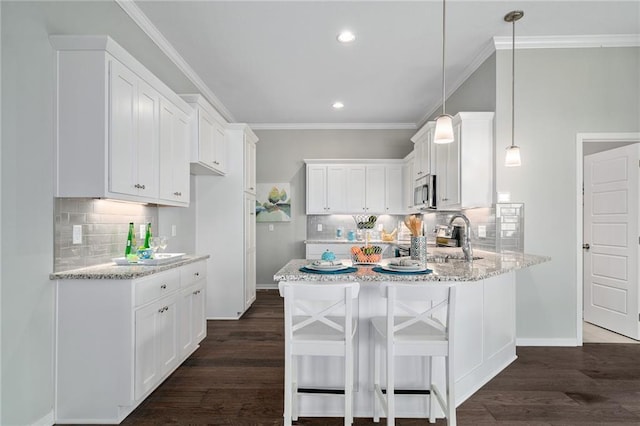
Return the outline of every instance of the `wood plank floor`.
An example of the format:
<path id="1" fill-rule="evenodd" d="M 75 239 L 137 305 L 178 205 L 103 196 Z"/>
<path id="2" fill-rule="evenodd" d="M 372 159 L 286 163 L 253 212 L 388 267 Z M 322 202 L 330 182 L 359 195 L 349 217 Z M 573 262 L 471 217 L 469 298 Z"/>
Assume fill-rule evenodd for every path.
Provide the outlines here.
<path id="1" fill-rule="evenodd" d="M 258 291 L 257 301 L 240 321 L 209 321 L 207 337 L 198 350 L 121 424 L 130 425 L 282 425 L 283 389 L 283 322 L 282 301 L 275 290 Z M 458 408 L 458 424 L 463 425 L 598 425 L 629 424 L 640 425 L 640 344 L 586 344 L 580 348 L 534 347 L 519 347 L 517 360 Z M 299 425 L 342 425 L 342 419 L 301 419 Z M 426 420 L 398 419 L 397 425 L 427 425 Z M 372 419 L 357 418 L 355 425 L 373 425 Z M 445 425 L 446 421 L 441 420 L 436 424 Z"/>

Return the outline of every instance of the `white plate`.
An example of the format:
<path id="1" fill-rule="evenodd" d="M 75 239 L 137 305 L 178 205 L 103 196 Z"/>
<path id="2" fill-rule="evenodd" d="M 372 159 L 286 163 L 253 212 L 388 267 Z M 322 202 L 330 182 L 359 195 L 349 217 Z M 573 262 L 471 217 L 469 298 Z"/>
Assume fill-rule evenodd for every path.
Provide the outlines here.
<path id="1" fill-rule="evenodd" d="M 323 271 L 336 271 L 346 269 L 350 266 L 342 264 L 336 265 L 315 265 L 312 263 L 307 265 L 306 264 L 306 268 L 314 270 Z"/>
<path id="2" fill-rule="evenodd" d="M 155 259 L 140 259 L 135 262 L 129 262 L 125 257 L 115 258 L 111 259 L 118 265 L 138 265 L 155 266 L 169 263 L 177 261 L 181 259 L 186 253 L 157 253 Z"/>
<path id="3" fill-rule="evenodd" d="M 426 270 L 426 268 L 422 268 L 421 266 L 412 265 L 408 266 L 398 265 L 393 265 L 390 264 L 386 265 L 382 265 L 381 267 L 386 270 L 397 272 L 421 272 Z"/>

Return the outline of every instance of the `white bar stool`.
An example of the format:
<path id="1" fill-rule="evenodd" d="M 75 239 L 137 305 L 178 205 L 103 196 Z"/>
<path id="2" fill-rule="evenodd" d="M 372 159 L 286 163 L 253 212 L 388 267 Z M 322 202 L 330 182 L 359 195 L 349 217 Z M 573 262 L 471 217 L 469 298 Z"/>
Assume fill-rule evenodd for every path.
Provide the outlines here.
<path id="1" fill-rule="evenodd" d="M 434 283 L 424 284 L 405 284 L 388 282 L 380 286 L 381 296 L 387 299 L 387 317 L 373 317 L 371 321 L 374 338 L 374 421 L 379 422 L 380 417 L 379 412 L 381 406 L 387 418 L 387 425 L 395 425 L 395 401 L 396 395 L 394 362 L 396 357 L 407 356 L 418 356 L 429 357 L 428 366 L 429 376 L 429 422 L 435 423 L 435 400 L 440 404 L 450 425 L 456 425 L 456 411 L 454 385 L 453 360 L 455 297 L 455 286 Z M 446 393 L 442 393 L 433 380 L 432 361 L 434 356 L 445 357 Z M 386 354 L 386 396 L 382 389 L 380 379 L 381 373 L 381 351 L 384 347 Z"/>
<path id="2" fill-rule="evenodd" d="M 359 295 L 359 282 L 305 282 L 279 282 L 280 295 L 284 298 L 285 342 L 284 425 L 291 425 L 292 421 L 298 419 L 297 397 L 298 393 L 296 364 L 296 357 L 301 355 L 338 356 L 345 358 L 344 392 L 344 425 L 351 425 L 353 421 L 354 348 L 353 339 L 357 329 L 357 320 L 353 314 L 353 302 Z"/>

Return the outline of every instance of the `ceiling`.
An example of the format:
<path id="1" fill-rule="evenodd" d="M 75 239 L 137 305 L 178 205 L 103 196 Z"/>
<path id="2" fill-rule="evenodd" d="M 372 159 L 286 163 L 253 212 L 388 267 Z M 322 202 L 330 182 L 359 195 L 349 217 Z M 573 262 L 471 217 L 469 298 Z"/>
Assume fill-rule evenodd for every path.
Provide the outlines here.
<path id="1" fill-rule="evenodd" d="M 135 3 L 220 102 L 219 108 L 229 121 L 252 123 L 255 128 L 286 127 L 351 127 L 413 128 L 439 109 L 442 95 L 442 1 L 151 1 L 143 0 Z M 447 92 L 453 91 L 493 50 L 493 37 L 505 37 L 510 42 L 512 25 L 503 21 L 505 13 L 520 8 L 526 15 L 516 25 L 516 37 L 629 35 L 640 34 L 640 1 L 569 1 L 519 0 L 512 1 L 448 0 L 447 4 L 446 33 L 447 37 L 446 62 Z M 347 46 L 337 42 L 336 37 L 342 29 L 350 29 L 358 38 Z M 331 106 L 337 99 L 344 103 L 344 108 L 335 111 Z"/>

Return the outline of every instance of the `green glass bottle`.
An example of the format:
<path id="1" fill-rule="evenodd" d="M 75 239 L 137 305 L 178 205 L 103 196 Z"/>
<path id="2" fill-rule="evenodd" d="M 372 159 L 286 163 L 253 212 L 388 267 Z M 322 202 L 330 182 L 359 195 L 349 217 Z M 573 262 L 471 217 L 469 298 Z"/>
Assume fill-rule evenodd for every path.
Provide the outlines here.
<path id="1" fill-rule="evenodd" d="M 134 223 L 132 221 L 130 224 L 129 222 L 129 227 L 126 245 L 125 252 L 125 259 L 129 255 L 136 252 L 135 241 Z"/>
<path id="2" fill-rule="evenodd" d="M 150 222 L 147 224 L 145 237 L 144 244 L 144 248 L 150 248 L 150 240 L 152 237 L 151 227 L 151 223 Z"/>

